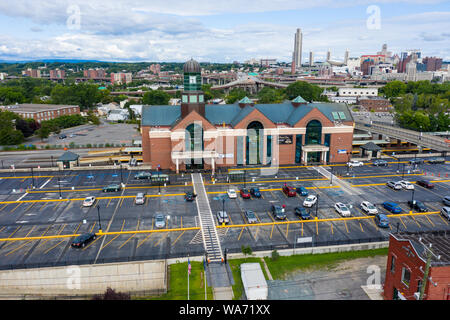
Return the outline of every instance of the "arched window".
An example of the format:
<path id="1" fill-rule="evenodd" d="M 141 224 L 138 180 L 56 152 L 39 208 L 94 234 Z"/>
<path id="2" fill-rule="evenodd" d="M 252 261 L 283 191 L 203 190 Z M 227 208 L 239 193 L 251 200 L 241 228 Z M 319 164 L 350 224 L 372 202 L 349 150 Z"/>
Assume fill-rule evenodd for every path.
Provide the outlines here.
<path id="1" fill-rule="evenodd" d="M 322 127 L 321 123 L 317 120 L 312 120 L 307 124 L 306 129 L 305 141 L 305 145 L 316 144 L 321 144 L 322 128 Z"/>
<path id="2" fill-rule="evenodd" d="M 203 129 L 201 125 L 197 123 L 193 123 L 186 127 L 186 134 L 185 138 L 186 146 L 186 151 L 203 151 L 204 149 L 203 134 Z"/>
<path id="3" fill-rule="evenodd" d="M 246 149 L 246 165 L 253 164 L 262 164 L 263 156 L 262 152 L 263 148 L 264 134 L 263 132 L 264 128 L 262 124 L 258 121 L 253 121 L 247 126 Z"/>

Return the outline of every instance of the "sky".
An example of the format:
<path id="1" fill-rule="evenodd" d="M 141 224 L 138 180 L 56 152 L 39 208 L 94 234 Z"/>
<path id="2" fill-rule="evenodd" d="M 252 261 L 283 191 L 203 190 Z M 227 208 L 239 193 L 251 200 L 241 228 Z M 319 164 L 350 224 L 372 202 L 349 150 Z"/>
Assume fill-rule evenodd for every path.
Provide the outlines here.
<path id="1" fill-rule="evenodd" d="M 82 0 L 0 0 L 0 60 L 76 59 L 125 62 L 145 61 L 150 62 L 183 62 L 191 58 L 204 62 L 224 63 L 251 59 L 274 58 L 280 61 L 291 62 L 296 29 L 301 28 L 303 35 L 303 63 L 308 61 L 310 51 L 314 51 L 315 61 L 322 61 L 330 48 L 332 60 L 343 60 L 345 50 L 349 49 L 350 57 L 357 57 L 363 54 L 375 54 L 380 51 L 383 44 L 387 44 L 388 50 L 398 54 L 409 49 L 420 49 L 423 56 L 438 56 L 450 62 L 450 0 L 244 0 L 213 1 L 209 0 L 110 0 L 104 1 Z"/>

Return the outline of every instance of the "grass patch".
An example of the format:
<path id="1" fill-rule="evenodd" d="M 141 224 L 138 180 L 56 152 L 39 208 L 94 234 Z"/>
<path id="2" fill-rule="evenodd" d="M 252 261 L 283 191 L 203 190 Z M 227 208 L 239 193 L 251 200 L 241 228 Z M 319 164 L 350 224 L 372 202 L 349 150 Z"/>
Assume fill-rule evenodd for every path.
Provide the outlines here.
<path id="1" fill-rule="evenodd" d="M 187 278 L 188 262 L 169 265 L 168 267 L 169 271 L 169 279 L 170 283 L 167 293 L 159 296 L 151 296 L 135 297 L 132 299 L 141 300 L 187 300 Z M 204 291 L 204 276 L 203 263 L 199 262 L 191 261 L 191 274 L 189 280 L 189 300 L 204 300 L 205 296 Z M 207 286 L 207 300 L 213 300 L 212 288 Z"/>
<path id="2" fill-rule="evenodd" d="M 287 273 L 297 270 L 306 270 L 312 268 L 318 269 L 323 268 L 332 269 L 340 262 L 347 260 L 362 258 L 372 257 L 380 255 L 388 255 L 388 248 L 380 248 L 380 249 L 339 252 L 320 254 L 311 254 L 287 256 L 280 256 L 275 262 L 270 258 L 264 258 L 271 274 L 274 279 L 283 280 Z"/>
<path id="3" fill-rule="evenodd" d="M 234 296 L 233 300 L 239 300 L 242 295 L 244 292 L 244 290 L 241 277 L 240 266 L 243 263 L 260 263 L 263 272 L 266 279 L 267 280 L 268 278 L 264 267 L 260 258 L 245 258 L 241 259 L 236 259 L 228 260 L 229 265 L 232 272 L 234 281 L 235 283 L 232 287 Z"/>

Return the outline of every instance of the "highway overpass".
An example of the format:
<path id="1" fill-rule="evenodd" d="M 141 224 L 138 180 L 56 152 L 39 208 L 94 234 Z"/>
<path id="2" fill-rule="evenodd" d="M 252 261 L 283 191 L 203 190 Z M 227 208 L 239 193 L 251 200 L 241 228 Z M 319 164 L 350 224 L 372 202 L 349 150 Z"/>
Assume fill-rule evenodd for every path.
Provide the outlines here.
<path id="1" fill-rule="evenodd" d="M 416 145 L 420 148 L 426 147 L 436 151 L 443 152 L 450 152 L 450 146 L 446 139 L 433 135 L 429 134 L 401 128 L 393 126 L 387 124 L 373 123 L 375 122 L 369 123 L 359 122 L 355 121 L 355 129 L 366 131 L 372 133 L 379 134 L 403 141 L 407 141 Z"/>

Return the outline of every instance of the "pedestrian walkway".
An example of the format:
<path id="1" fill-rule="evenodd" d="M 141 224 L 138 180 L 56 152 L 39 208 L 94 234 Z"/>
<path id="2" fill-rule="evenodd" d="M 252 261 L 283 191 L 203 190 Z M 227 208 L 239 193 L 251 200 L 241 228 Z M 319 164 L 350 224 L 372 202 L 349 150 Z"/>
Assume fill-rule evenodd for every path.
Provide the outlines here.
<path id="1" fill-rule="evenodd" d="M 217 231 L 215 225 L 215 221 L 213 217 L 209 202 L 208 196 L 207 196 L 202 177 L 200 173 L 191 174 L 194 193 L 197 194 L 196 203 L 198 211 L 198 215 L 200 223 L 200 227 L 202 231 L 202 236 L 204 247 L 210 262 L 223 262 L 223 257 L 220 242 Z"/>
<path id="2" fill-rule="evenodd" d="M 234 283 L 234 281 L 231 270 L 228 264 L 224 263 L 210 263 L 206 269 L 207 273 L 207 280 L 208 284 L 213 290 L 214 300 L 233 300 L 233 293 L 232 286 Z"/>

